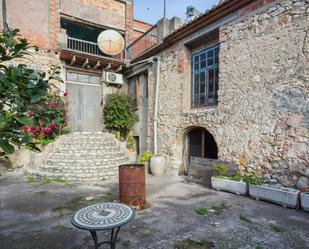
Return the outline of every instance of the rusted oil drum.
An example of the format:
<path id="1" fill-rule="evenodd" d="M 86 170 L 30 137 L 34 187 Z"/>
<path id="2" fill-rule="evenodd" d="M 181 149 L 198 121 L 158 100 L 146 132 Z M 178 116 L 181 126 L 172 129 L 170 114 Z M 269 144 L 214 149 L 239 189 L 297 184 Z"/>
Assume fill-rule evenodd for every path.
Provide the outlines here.
<path id="1" fill-rule="evenodd" d="M 119 191 L 120 201 L 127 204 L 133 206 L 136 210 L 140 210 L 144 208 L 146 204 L 146 197 L 145 174 L 145 168 L 144 164 L 125 164 L 119 166 Z"/>

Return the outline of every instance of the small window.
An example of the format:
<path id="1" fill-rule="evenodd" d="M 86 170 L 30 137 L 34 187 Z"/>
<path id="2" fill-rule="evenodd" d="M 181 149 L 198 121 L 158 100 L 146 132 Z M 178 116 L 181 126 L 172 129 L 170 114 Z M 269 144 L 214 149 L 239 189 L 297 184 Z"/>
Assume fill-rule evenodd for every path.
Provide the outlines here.
<path id="1" fill-rule="evenodd" d="M 129 80 L 128 89 L 128 93 L 130 97 L 131 101 L 131 104 L 133 108 L 137 108 L 137 81 L 136 83 L 137 79 L 138 78 L 133 78 Z"/>
<path id="2" fill-rule="evenodd" d="M 215 105 L 217 104 L 218 94 L 218 88 L 219 66 L 219 45 L 217 45 L 212 47 L 197 54 L 193 54 L 193 71 L 192 94 L 192 107 L 199 107 Z"/>

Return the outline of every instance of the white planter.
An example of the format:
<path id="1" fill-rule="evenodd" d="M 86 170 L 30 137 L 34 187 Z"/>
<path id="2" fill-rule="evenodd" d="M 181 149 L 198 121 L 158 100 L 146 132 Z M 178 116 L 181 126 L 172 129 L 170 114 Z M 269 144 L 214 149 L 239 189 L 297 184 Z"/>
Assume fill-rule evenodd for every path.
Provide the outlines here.
<path id="1" fill-rule="evenodd" d="M 217 190 L 222 190 L 230 192 L 235 193 L 238 195 L 245 195 L 247 192 L 247 185 L 245 182 L 241 181 L 234 181 L 227 178 L 223 178 L 211 177 L 211 179 L 212 187 Z"/>
<path id="2" fill-rule="evenodd" d="M 164 174 L 165 168 L 165 158 L 163 156 L 157 155 L 153 155 L 150 162 L 150 168 L 152 175 L 157 176 L 162 176 Z"/>
<path id="3" fill-rule="evenodd" d="M 309 212 L 309 192 L 304 192 L 300 194 L 301 200 L 301 205 L 304 211 L 305 211 Z"/>
<path id="4" fill-rule="evenodd" d="M 296 207 L 298 198 L 299 190 L 288 188 L 281 187 L 277 187 L 266 185 L 253 185 L 249 184 L 249 195 L 257 200 L 264 200 L 279 204 L 283 207 L 295 208 Z"/>

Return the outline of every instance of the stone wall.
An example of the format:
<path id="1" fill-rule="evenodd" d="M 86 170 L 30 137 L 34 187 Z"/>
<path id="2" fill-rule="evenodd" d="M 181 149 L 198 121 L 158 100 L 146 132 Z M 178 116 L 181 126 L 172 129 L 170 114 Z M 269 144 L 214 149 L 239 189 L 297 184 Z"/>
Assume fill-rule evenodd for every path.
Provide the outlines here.
<path id="1" fill-rule="evenodd" d="M 219 101 L 218 106 L 205 108 L 191 109 L 191 51 L 180 42 L 161 52 L 161 83 L 159 95 L 158 126 L 158 143 L 159 151 L 167 157 L 169 166 L 173 173 L 177 173 L 182 170 L 183 138 L 192 127 L 205 127 L 215 138 L 219 149 L 219 159 L 231 161 L 239 165 L 240 173 L 262 175 L 272 182 L 279 182 L 287 186 L 293 186 L 309 166 L 309 152 L 308 136 L 309 121 L 308 82 L 308 30 L 309 26 L 308 13 L 308 2 L 304 0 L 284 0 L 275 2 L 260 9 L 243 16 L 232 23 L 220 28 L 220 50 Z M 154 94 L 153 87 L 155 80 L 155 66 L 149 71 L 149 97 Z M 153 105 L 150 98 L 148 113 L 152 113 Z M 149 141 L 149 149 L 153 148 L 153 144 Z M 152 125 L 152 115 L 148 121 Z M 152 135 L 151 125 L 148 134 Z"/>

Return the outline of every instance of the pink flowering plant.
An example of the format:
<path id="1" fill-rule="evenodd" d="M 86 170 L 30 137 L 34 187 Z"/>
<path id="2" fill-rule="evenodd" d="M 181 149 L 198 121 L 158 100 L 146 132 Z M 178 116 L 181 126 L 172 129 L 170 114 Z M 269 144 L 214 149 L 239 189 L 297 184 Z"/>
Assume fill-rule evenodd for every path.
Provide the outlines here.
<path id="1" fill-rule="evenodd" d="M 65 111 L 64 98 L 53 84 L 53 83 L 62 81 L 59 75 L 59 67 L 52 67 L 48 73 L 35 71 L 24 64 L 15 65 L 10 62 L 17 58 L 22 58 L 30 53 L 28 51 L 29 45 L 27 40 L 19 36 L 17 29 L 13 30 L 9 30 L 0 34 L 0 155 L 5 157 L 14 152 L 16 147 L 20 147 L 24 146 L 32 150 L 39 151 L 38 144 L 45 144 L 55 139 L 58 135 L 62 134 L 65 123 Z"/>
<path id="2" fill-rule="evenodd" d="M 63 97 L 61 97 L 61 91 L 54 89 L 49 92 L 43 97 L 40 105 L 33 105 L 29 107 L 29 111 L 25 114 L 32 119 L 34 125 L 28 126 L 24 126 L 23 129 L 26 132 L 35 140 L 44 145 L 52 142 L 55 138 L 63 133 L 63 130 L 66 125 L 65 120 L 65 103 L 64 99 L 67 93 L 63 93 Z"/>

